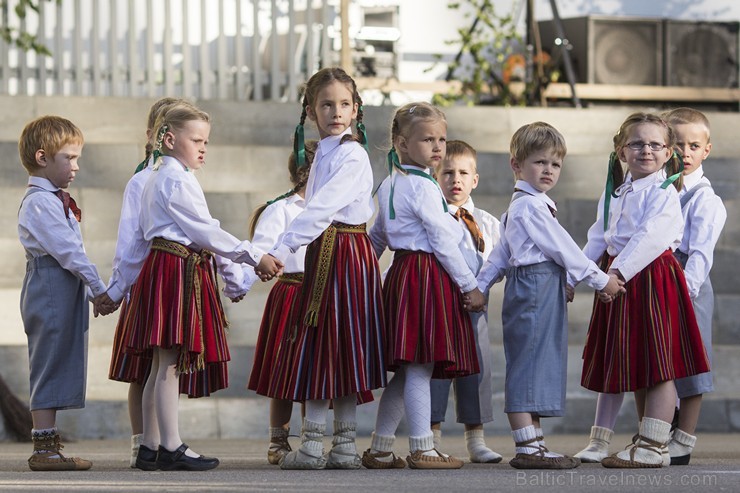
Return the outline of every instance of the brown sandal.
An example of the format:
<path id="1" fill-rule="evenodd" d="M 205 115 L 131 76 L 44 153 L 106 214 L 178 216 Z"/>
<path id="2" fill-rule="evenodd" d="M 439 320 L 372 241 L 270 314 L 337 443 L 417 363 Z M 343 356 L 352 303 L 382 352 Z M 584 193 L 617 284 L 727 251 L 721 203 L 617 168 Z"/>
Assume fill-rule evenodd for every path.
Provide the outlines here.
<path id="1" fill-rule="evenodd" d="M 510 466 L 519 469 L 572 469 L 578 467 L 581 462 L 579 459 L 568 456 L 556 457 L 548 457 L 544 454 L 549 451 L 546 447 L 539 445 L 540 438 L 536 437 L 537 438 L 515 443 L 515 447 L 523 447 L 528 446 L 532 448 L 537 448 L 537 451 L 530 454 L 522 453 L 517 453 L 514 458 L 509 461 Z"/>
<path id="2" fill-rule="evenodd" d="M 419 450 L 413 451 L 406 459 L 410 469 L 458 469 L 463 467 L 464 462 L 461 460 L 449 455 L 443 454 L 435 448 L 431 450 L 436 452 L 438 456 L 425 455 L 426 450 Z"/>
<path id="3" fill-rule="evenodd" d="M 406 467 L 406 463 L 403 459 L 398 457 L 392 452 L 371 452 L 371 449 L 367 449 L 363 454 L 361 462 L 363 466 L 369 469 L 402 469 Z M 377 458 L 385 458 L 387 457 L 392 457 L 392 461 L 381 461 Z"/>
<path id="4" fill-rule="evenodd" d="M 666 445 L 660 442 L 650 439 L 638 434 L 633 440 L 633 444 L 628 447 L 630 459 L 628 460 L 623 459 L 614 454 L 602 460 L 602 465 L 607 468 L 659 468 L 663 467 L 663 449 Z M 634 460 L 635 453 L 639 447 L 653 452 L 657 454 L 661 457 L 661 461 L 655 464 L 640 462 Z"/>

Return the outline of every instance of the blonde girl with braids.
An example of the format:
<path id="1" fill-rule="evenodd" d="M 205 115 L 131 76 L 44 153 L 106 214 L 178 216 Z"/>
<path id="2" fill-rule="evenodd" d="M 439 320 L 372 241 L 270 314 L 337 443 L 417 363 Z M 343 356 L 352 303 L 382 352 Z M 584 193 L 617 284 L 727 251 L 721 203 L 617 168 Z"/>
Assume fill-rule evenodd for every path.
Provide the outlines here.
<path id="1" fill-rule="evenodd" d="M 298 164 L 303 162 L 303 126 L 306 118 L 316 123 L 320 139 L 306 187 L 306 207 L 292 222 L 270 253 L 283 263 L 302 246 L 307 245 L 303 289 L 297 318 L 292 329 L 286 357 L 275 365 L 276 388 L 281 392 L 271 397 L 305 402 L 305 416 L 302 427 L 300 448 L 287 454 L 279 464 L 284 469 L 360 468 L 360 459 L 355 448 L 357 395 L 385 386 L 386 381 L 383 353 L 384 334 L 381 283 L 377 258 L 366 232 L 366 223 L 373 215 L 373 175 L 368 155 L 362 144 L 367 143 L 362 122 L 362 103 L 353 79 L 340 68 L 325 68 L 313 75 L 306 84 L 301 119 L 296 131 L 295 145 Z M 334 407 L 334 435 L 331 450 L 324 456 L 322 442 L 331 401 Z M 355 118 L 361 135 L 358 139 L 352 133 L 351 124 Z"/>
<path id="2" fill-rule="evenodd" d="M 659 468 L 670 463 L 667 447 L 676 400 L 675 379 L 708 372 L 709 366 L 682 269 L 672 252 L 681 244 L 684 224 L 677 188 L 681 188 L 682 162 L 673 151 L 676 141 L 672 128 L 658 115 L 636 112 L 626 119 L 614 140 L 616 153 L 611 160 L 607 188 L 599 202 L 596 221 L 589 231 L 584 253 L 591 259 L 600 263 L 603 269 L 625 281 L 626 294 L 613 298 L 601 293 L 595 300 L 584 352 L 582 385 L 591 390 L 607 393 L 634 391 L 640 425 L 637 437 L 625 450 L 603 459 L 601 464 L 610 468 Z M 620 162 L 626 162 L 629 174 L 625 179 Z"/>
<path id="3" fill-rule="evenodd" d="M 286 259 L 284 271 L 268 295 L 255 349 L 254 361 L 247 388 L 270 398 L 270 421 L 269 426 L 270 442 L 267 455 L 269 464 L 277 464 L 291 449 L 288 441 L 289 427 L 293 406 L 293 401 L 272 397 L 281 395 L 280 389 L 275 387 L 279 380 L 274 377 L 275 362 L 285 359 L 285 351 L 290 341 L 292 323 L 295 317 L 302 288 L 306 247 L 302 246 Z M 318 143 L 312 140 L 305 143 L 306 164 L 298 167 L 295 153 L 291 153 L 288 168 L 293 188 L 287 193 L 270 201 L 256 209 L 250 221 L 250 235 L 253 246 L 266 250 L 272 247 L 291 222 L 305 208 L 305 187 Z"/>
<path id="4" fill-rule="evenodd" d="M 127 310 L 127 295 L 122 302 L 113 342 L 111 362 L 109 372 L 109 379 L 129 383 L 128 398 L 129 417 L 132 431 L 130 467 L 135 468 L 136 459 L 143 435 L 141 401 L 143 389 L 152 359 L 126 353 L 124 343 L 126 336 L 122 330 Z M 176 98 L 165 97 L 158 100 L 151 107 L 147 118 L 145 158 L 137 167 L 132 178 L 128 182 L 124 189 L 115 255 L 112 263 L 114 275 L 118 271 L 122 258 L 127 257 L 139 219 L 142 192 L 145 184 L 152 173 L 151 165 L 154 142 L 153 131 L 157 116 L 175 103 L 188 104 Z"/>
<path id="5" fill-rule="evenodd" d="M 210 132 L 210 116 L 189 104 L 176 103 L 160 114 L 154 128 L 156 139 L 153 155 L 152 174 L 142 191 L 141 212 L 134 236 L 134 243 L 120 263 L 119 274 L 112 279 L 108 294 L 115 301 L 120 301 L 135 279 L 139 279 L 131 289 L 129 308 L 122 329 L 126 335 L 126 351 L 140 355 L 151 354 L 152 362 L 142 398 L 143 436 L 135 466 L 144 470 L 207 470 L 218 466 L 219 459 L 204 457 L 192 451 L 180 438 L 178 420 L 178 397 L 183 379 L 187 382 L 189 396 L 205 396 L 228 385 L 227 363 L 230 358 L 225 331 L 227 324 L 220 301 L 215 273 L 217 265 L 226 283 L 224 294 L 234 302 L 241 300 L 247 290 L 243 269 L 233 262 L 257 266 L 265 276 L 275 276 L 283 266 L 246 241 L 241 241 L 220 228 L 219 222 L 211 217 L 203 191 L 193 173 L 205 165 L 206 148 Z"/>
<path id="6" fill-rule="evenodd" d="M 387 367 L 395 373 L 381 397 L 371 447 L 363 455 L 363 466 L 373 469 L 404 468 L 406 463 L 392 453 L 396 429 L 405 414 L 409 427 L 409 455 L 406 459 L 409 467 L 419 469 L 453 469 L 462 467 L 463 461 L 436 450 L 431 429 L 431 379 L 460 377 L 480 372 L 471 320 L 464 308 L 480 312 L 486 301 L 479 289 L 475 274 L 471 271 L 459 246 L 465 234 L 448 210 L 445 196 L 431 173 L 445 158 L 447 125 L 444 113 L 428 103 L 411 103 L 400 108 L 394 116 L 391 133 L 392 148 L 388 158 L 390 175 L 378 189 L 379 212 L 370 234 L 376 255 L 380 256 L 387 247 L 396 253 L 386 276 L 383 289 L 388 334 L 385 353 Z"/>

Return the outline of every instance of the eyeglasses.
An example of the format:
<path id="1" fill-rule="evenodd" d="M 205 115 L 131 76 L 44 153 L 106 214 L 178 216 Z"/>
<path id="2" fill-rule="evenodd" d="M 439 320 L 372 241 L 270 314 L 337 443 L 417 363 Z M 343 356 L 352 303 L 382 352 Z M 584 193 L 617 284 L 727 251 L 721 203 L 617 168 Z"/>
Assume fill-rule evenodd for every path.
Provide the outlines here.
<path id="1" fill-rule="evenodd" d="M 630 142 L 625 145 L 630 149 L 636 151 L 641 151 L 645 146 L 649 146 L 650 150 L 657 152 L 667 147 L 666 145 L 658 142 L 648 142 L 650 143 L 637 141 L 635 142 Z"/>

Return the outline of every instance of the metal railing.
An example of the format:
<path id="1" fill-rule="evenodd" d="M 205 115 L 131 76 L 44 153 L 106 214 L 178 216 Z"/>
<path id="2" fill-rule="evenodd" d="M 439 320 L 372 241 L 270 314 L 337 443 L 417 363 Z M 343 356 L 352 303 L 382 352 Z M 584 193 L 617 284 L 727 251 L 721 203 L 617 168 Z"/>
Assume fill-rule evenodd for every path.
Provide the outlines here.
<path id="1" fill-rule="evenodd" d="M 325 65 L 336 63 L 337 56 L 332 47 L 337 21 L 337 1 L 328 0 L 64 0 L 60 3 L 40 1 L 38 15 L 32 12 L 24 19 L 18 18 L 13 9 L 18 0 L 9 0 L 2 16 L 3 24 L 38 34 L 39 40 L 51 51 L 52 57 L 23 51 L 0 40 L 0 94 L 141 97 L 177 96 L 205 100 L 297 100 L 299 87 L 306 77 Z"/>

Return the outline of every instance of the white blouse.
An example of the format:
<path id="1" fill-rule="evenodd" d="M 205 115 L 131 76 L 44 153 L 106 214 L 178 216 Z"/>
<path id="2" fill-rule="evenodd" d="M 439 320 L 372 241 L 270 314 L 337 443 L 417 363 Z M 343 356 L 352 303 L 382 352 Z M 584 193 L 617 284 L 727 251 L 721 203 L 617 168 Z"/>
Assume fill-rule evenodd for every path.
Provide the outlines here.
<path id="1" fill-rule="evenodd" d="M 628 281 L 668 249 L 675 250 L 680 243 L 683 233 L 684 225 L 677 191 L 673 185 L 661 188 L 665 178 L 659 171 L 637 180 L 628 175 L 624 184 L 615 190 L 616 198 L 612 197 L 610 202 L 608 228 L 604 231 L 604 193 L 602 193 L 597 210 L 597 219 L 588 232 L 588 241 L 583 250 L 589 259 L 596 261 L 606 252 L 615 258 L 610 269 L 618 269 L 624 279 Z"/>
<path id="2" fill-rule="evenodd" d="M 374 206 L 372 200 L 373 176 L 368 154 L 361 145 L 353 141 L 341 144 L 342 137 L 351 133 L 349 127 L 342 135 L 325 137 L 319 143 L 309 175 L 306 188 L 306 209 L 294 219 L 280 240 L 273 248 L 270 253 L 282 262 L 286 262 L 290 254 L 295 254 L 302 246 L 306 246 L 321 235 L 333 221 L 353 225 L 363 224 L 370 220 L 374 212 Z"/>
<path id="3" fill-rule="evenodd" d="M 430 180 L 422 177 L 394 172 L 392 176 L 384 180 L 377 192 L 379 207 L 379 212 L 369 234 L 378 258 L 382 254 L 386 247 L 392 250 L 406 250 L 433 253 L 462 292 L 469 292 L 477 287 L 475 276 L 469 267 L 459 247 L 464 235 L 464 231 L 453 216 L 444 210 L 445 199 L 439 186 Z M 395 219 L 390 219 L 389 204 L 391 180 L 394 184 L 393 206 L 395 210 Z M 412 166 L 401 165 L 406 169 L 420 169 Z"/>

